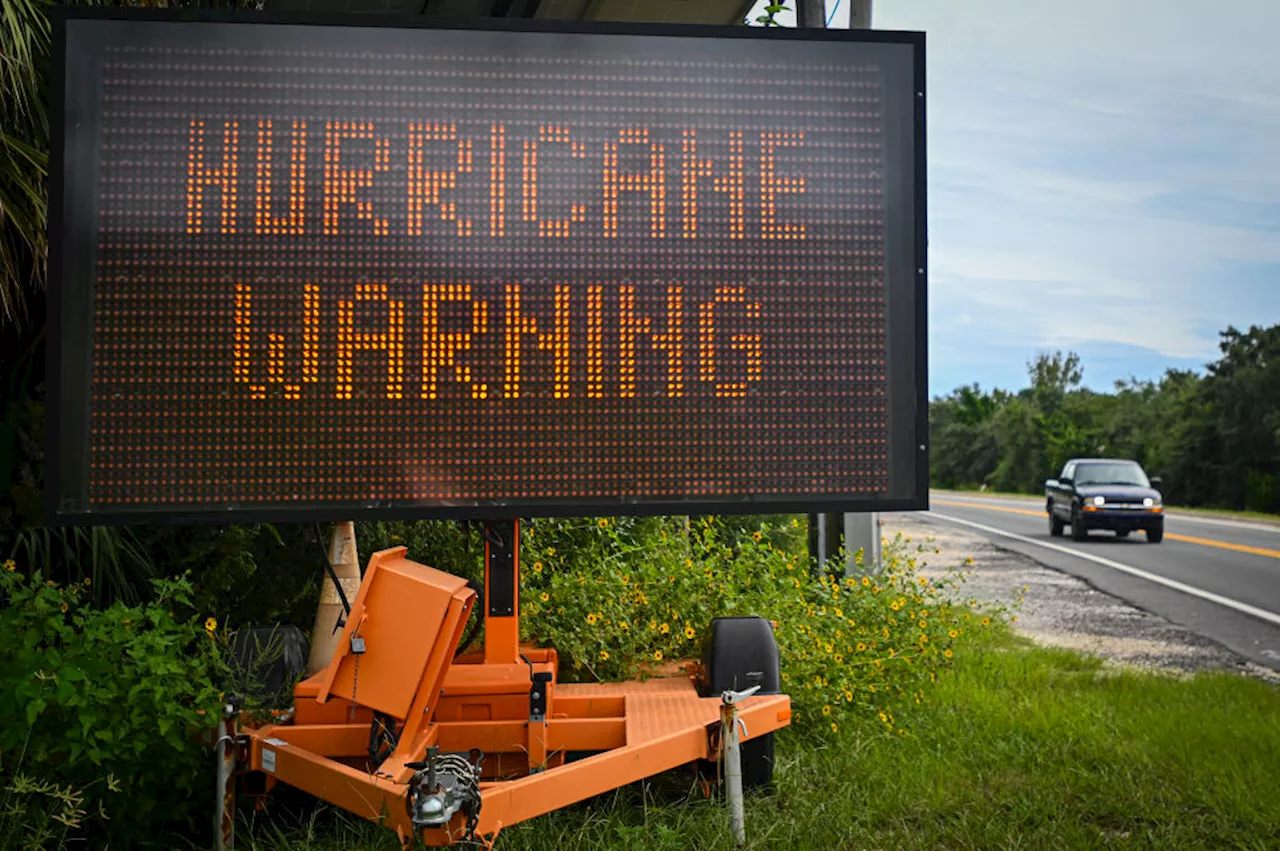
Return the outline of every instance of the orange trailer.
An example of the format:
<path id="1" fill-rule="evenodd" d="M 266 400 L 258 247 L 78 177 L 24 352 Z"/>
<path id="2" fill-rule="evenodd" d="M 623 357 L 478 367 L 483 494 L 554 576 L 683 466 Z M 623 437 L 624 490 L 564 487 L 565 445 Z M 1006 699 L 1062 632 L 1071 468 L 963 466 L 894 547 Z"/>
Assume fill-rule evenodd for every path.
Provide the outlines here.
<path id="1" fill-rule="evenodd" d="M 407 848 L 416 836 L 427 846 L 446 846 L 465 838 L 491 842 L 502 828 L 682 765 L 719 758 L 722 697 L 690 676 L 608 684 L 559 683 L 555 650 L 520 646 L 518 521 L 498 521 L 486 526 L 483 651 L 458 656 L 460 637 L 480 595 L 464 579 L 409 560 L 404 546 L 374 553 L 344 625 L 337 652 L 327 668 L 296 685 L 291 716 L 261 727 L 246 727 L 240 740 L 242 787 L 261 801 L 274 785 L 282 782 L 395 830 Z M 790 698 L 775 693 L 749 697 L 736 704 L 740 740 L 761 739 L 790 723 Z M 735 676 L 736 688 L 751 685 Z"/>

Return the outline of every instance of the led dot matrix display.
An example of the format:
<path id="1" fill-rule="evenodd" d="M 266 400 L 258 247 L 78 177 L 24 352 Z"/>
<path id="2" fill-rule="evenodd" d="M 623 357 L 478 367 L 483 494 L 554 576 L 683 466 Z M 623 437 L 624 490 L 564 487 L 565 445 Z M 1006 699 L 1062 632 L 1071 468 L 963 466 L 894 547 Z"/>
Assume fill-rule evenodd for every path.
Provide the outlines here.
<path id="1" fill-rule="evenodd" d="M 448 28 L 70 17 L 57 22 L 64 74 L 54 293 L 57 333 L 54 510 L 58 518 L 196 518 L 229 513 L 270 518 L 616 513 L 695 510 L 770 511 L 808 506 L 919 507 L 923 496 L 923 39 L 913 34 L 771 38 L 716 29 L 620 31 Z"/>

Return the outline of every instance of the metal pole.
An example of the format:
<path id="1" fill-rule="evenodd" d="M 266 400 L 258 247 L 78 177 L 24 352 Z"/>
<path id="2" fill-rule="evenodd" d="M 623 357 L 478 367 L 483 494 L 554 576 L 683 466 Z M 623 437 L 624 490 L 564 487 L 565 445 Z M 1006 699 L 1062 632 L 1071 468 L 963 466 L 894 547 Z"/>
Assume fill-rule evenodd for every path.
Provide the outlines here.
<path id="1" fill-rule="evenodd" d="M 759 690 L 760 686 L 754 686 L 738 693 L 728 689 L 722 693 L 721 721 L 726 793 L 730 811 L 730 820 L 736 846 L 740 848 L 745 845 L 745 821 L 739 734 L 739 727 L 746 729 L 738 715 L 737 704 Z"/>
<path id="2" fill-rule="evenodd" d="M 234 847 L 234 827 L 236 796 L 236 770 L 239 729 L 239 708 L 235 700 L 229 700 L 223 707 L 223 711 L 217 727 L 218 737 L 215 746 L 217 764 L 215 798 L 216 804 L 214 825 L 217 851 L 231 851 Z"/>

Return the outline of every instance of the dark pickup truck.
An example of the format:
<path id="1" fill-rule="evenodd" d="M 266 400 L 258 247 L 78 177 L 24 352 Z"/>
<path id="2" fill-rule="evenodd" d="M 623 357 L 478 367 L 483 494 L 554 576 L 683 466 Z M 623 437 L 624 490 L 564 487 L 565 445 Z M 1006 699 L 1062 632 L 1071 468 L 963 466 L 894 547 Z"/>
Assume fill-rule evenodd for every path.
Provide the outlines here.
<path id="1" fill-rule="evenodd" d="M 1148 542 L 1157 544 L 1162 540 L 1164 523 L 1162 495 L 1156 488 L 1162 483 L 1159 478 L 1149 479 L 1139 464 L 1130 460 L 1089 458 L 1068 460 L 1058 479 L 1047 479 L 1045 486 L 1050 535 L 1062 537 L 1065 526 L 1070 526 L 1073 540 L 1084 541 L 1091 529 L 1113 530 L 1120 538 L 1140 529 L 1144 531 Z"/>

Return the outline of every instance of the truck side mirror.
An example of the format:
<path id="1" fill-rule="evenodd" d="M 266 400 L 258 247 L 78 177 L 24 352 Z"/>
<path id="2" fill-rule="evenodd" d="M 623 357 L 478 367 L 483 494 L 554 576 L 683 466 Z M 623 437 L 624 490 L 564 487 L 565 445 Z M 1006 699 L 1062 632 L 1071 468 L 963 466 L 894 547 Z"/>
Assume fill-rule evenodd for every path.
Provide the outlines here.
<path id="1" fill-rule="evenodd" d="M 1059 485 L 1065 486 L 1069 487 L 1073 485 L 1073 477 L 1061 477 L 1057 480 Z"/>
<path id="2" fill-rule="evenodd" d="M 1157 477 L 1150 477 L 1149 481 L 1150 481 L 1152 488 L 1159 490 L 1162 486 L 1163 482 L 1161 477 L 1155 476 Z"/>

